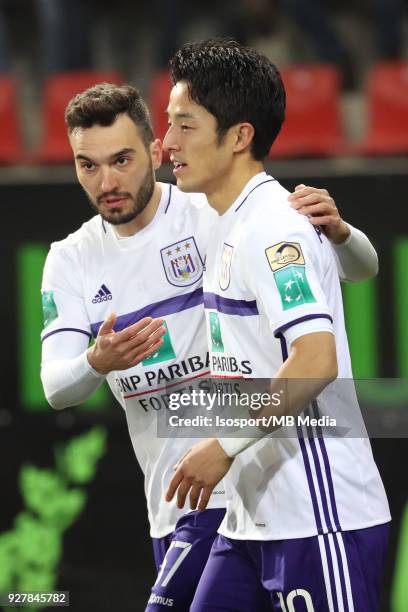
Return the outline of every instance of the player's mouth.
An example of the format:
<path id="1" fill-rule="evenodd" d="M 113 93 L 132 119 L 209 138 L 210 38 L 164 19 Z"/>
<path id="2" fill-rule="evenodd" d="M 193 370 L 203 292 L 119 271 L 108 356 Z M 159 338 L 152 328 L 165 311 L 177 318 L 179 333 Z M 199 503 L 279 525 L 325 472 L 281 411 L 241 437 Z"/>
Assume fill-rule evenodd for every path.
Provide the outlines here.
<path id="1" fill-rule="evenodd" d="M 173 174 L 178 177 L 182 174 L 184 170 L 187 166 L 187 164 L 179 161 L 175 161 L 173 160 L 174 169 L 173 170 Z"/>
<path id="2" fill-rule="evenodd" d="M 113 197 L 114 196 L 103 199 L 102 202 L 108 209 L 120 208 L 125 202 L 127 200 L 127 196 L 117 196 Z"/>

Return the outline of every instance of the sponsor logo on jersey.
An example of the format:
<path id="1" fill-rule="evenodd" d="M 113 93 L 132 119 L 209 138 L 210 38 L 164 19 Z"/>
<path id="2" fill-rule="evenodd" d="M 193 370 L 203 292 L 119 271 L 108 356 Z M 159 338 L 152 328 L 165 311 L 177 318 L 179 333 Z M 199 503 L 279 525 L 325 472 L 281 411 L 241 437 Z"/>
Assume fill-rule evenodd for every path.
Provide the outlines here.
<path id="1" fill-rule="evenodd" d="M 145 370 L 137 374 L 119 377 L 115 379 L 120 392 L 125 395 L 133 391 L 147 391 L 158 386 L 164 386 L 168 383 L 182 381 L 191 375 L 198 378 L 196 374 L 200 373 L 209 368 L 209 354 L 204 355 L 195 355 L 181 361 L 157 369 Z"/>
<path id="2" fill-rule="evenodd" d="M 297 265 L 291 265 L 274 273 L 275 281 L 280 294 L 283 310 L 287 310 L 303 304 L 312 303 L 316 301 L 309 284 L 306 275 L 305 266 Z"/>
<path id="3" fill-rule="evenodd" d="M 224 347 L 222 339 L 220 322 L 219 320 L 219 316 L 217 312 L 210 312 L 209 315 L 210 334 L 212 345 L 212 352 L 224 352 Z"/>
<path id="4" fill-rule="evenodd" d="M 227 375 L 232 378 L 243 375 L 248 375 L 252 373 L 252 368 L 249 360 L 244 360 L 240 362 L 233 356 L 229 356 L 211 355 L 211 365 L 212 375 L 216 376 L 221 374 L 223 375 Z"/>
<path id="5" fill-rule="evenodd" d="M 267 259 L 272 271 L 275 272 L 291 264 L 305 265 L 305 261 L 300 244 L 299 243 L 281 242 L 267 248 L 265 251 Z"/>
<path id="6" fill-rule="evenodd" d="M 157 363 L 176 358 L 176 354 L 173 347 L 171 340 L 170 334 L 168 330 L 166 322 L 164 320 L 163 326 L 166 330 L 165 334 L 162 337 L 163 343 L 160 347 L 158 351 L 146 359 L 142 361 L 142 366 L 148 366 Z"/>
<path id="7" fill-rule="evenodd" d="M 181 361 L 167 365 L 161 368 L 153 369 L 136 370 L 135 374 L 115 378 L 115 383 L 119 392 L 125 400 L 135 398 L 146 414 L 153 410 L 158 411 L 168 407 L 170 395 L 182 388 L 184 392 L 188 392 L 190 388 L 190 381 L 194 380 L 193 388 L 198 387 L 206 392 L 210 391 L 208 378 L 203 377 L 210 377 L 209 360 L 209 354 L 204 355 L 194 355 Z"/>
<path id="8" fill-rule="evenodd" d="M 161 257 L 166 276 L 168 282 L 174 286 L 189 286 L 195 283 L 202 277 L 203 271 L 203 262 L 194 238 L 192 236 L 167 246 L 160 250 Z"/>
<path id="9" fill-rule="evenodd" d="M 54 300 L 54 291 L 42 291 L 42 301 L 43 313 L 44 327 L 46 327 L 52 323 L 58 316 L 58 312 L 56 304 Z"/>
<path id="10" fill-rule="evenodd" d="M 231 263 L 234 250 L 234 247 L 224 242 L 223 251 L 221 255 L 221 261 L 219 277 L 219 285 L 221 289 L 225 291 L 229 286 L 230 282 Z"/>
<path id="11" fill-rule="evenodd" d="M 104 302 L 110 300 L 112 300 L 112 294 L 105 284 L 102 284 L 98 292 L 92 300 L 93 305 L 94 304 Z"/>

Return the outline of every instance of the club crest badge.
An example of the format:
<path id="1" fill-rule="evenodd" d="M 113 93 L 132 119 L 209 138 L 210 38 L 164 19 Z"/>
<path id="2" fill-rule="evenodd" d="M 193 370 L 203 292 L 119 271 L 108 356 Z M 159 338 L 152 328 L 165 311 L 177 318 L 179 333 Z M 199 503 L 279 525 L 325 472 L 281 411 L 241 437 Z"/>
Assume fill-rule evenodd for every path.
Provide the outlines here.
<path id="1" fill-rule="evenodd" d="M 219 284 L 220 288 L 224 291 L 228 288 L 230 283 L 231 263 L 234 250 L 234 247 L 224 242 L 223 251 L 221 257 L 219 279 Z"/>
<path id="2" fill-rule="evenodd" d="M 193 236 L 182 240 L 162 248 L 160 252 L 163 265 L 168 282 L 174 286 L 180 287 L 193 285 L 203 276 L 203 261 Z"/>

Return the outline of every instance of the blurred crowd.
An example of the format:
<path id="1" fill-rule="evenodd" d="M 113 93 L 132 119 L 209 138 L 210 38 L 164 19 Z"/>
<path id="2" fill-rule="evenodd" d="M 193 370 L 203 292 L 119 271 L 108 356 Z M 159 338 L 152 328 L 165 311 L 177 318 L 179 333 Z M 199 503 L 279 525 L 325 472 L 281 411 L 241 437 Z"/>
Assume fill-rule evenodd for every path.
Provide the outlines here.
<path id="1" fill-rule="evenodd" d="M 102 23 L 108 36 L 104 39 L 110 50 L 114 67 L 126 75 L 131 63 L 139 60 L 133 53 L 140 38 L 150 40 L 152 70 L 164 68 L 175 49 L 186 40 L 204 35 L 230 35 L 244 43 L 255 44 L 258 39 L 275 38 L 283 18 L 297 29 L 299 37 L 305 40 L 312 50 L 310 60 L 332 63 L 341 68 L 345 87 L 355 87 L 355 70 L 353 52 L 344 33 L 339 32 L 336 22 L 338 14 L 349 19 L 364 20 L 372 31 L 372 48 L 369 52 L 374 62 L 383 59 L 398 59 L 404 55 L 404 0 L 312 0 L 199 0 L 193 3 L 187 0 L 159 0 L 139 1 L 123 0 L 117 4 L 107 0 L 0 0 L 0 72 L 11 73 L 15 68 L 16 57 L 36 62 L 37 74 L 46 75 L 52 72 L 96 67 L 100 60 L 95 40 Z M 303 59 L 295 56 L 288 61 Z"/>

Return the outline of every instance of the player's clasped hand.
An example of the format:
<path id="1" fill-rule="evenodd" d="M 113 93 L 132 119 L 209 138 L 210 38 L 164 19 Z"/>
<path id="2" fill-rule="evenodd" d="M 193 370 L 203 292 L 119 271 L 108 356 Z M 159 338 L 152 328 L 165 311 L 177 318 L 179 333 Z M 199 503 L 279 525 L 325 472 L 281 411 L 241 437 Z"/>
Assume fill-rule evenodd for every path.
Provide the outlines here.
<path id="1" fill-rule="evenodd" d="M 105 374 L 115 370 L 124 370 L 134 366 L 155 353 L 163 343 L 162 337 L 166 331 L 163 325 L 163 320 L 146 317 L 122 330 L 115 333 L 114 328 L 117 316 L 112 312 L 104 321 L 99 330 L 95 343 L 88 351 L 88 362 L 98 373 Z"/>
<path id="2" fill-rule="evenodd" d="M 175 472 L 169 484 L 165 498 L 167 502 L 171 501 L 177 491 L 177 508 L 183 508 L 189 492 L 190 508 L 193 510 L 197 509 L 201 511 L 205 510 L 214 488 L 230 469 L 233 459 L 227 455 L 216 439 L 208 439 L 195 444 L 180 460 L 175 467 Z"/>
<path id="3" fill-rule="evenodd" d="M 302 214 L 309 217 L 310 222 L 314 225 L 322 226 L 323 231 L 330 240 L 337 244 L 344 242 L 349 235 L 350 231 L 346 223 L 342 220 L 334 200 L 326 189 L 320 189 L 302 184 L 296 186 L 295 191 L 291 193 L 288 199 L 292 207 Z"/>

